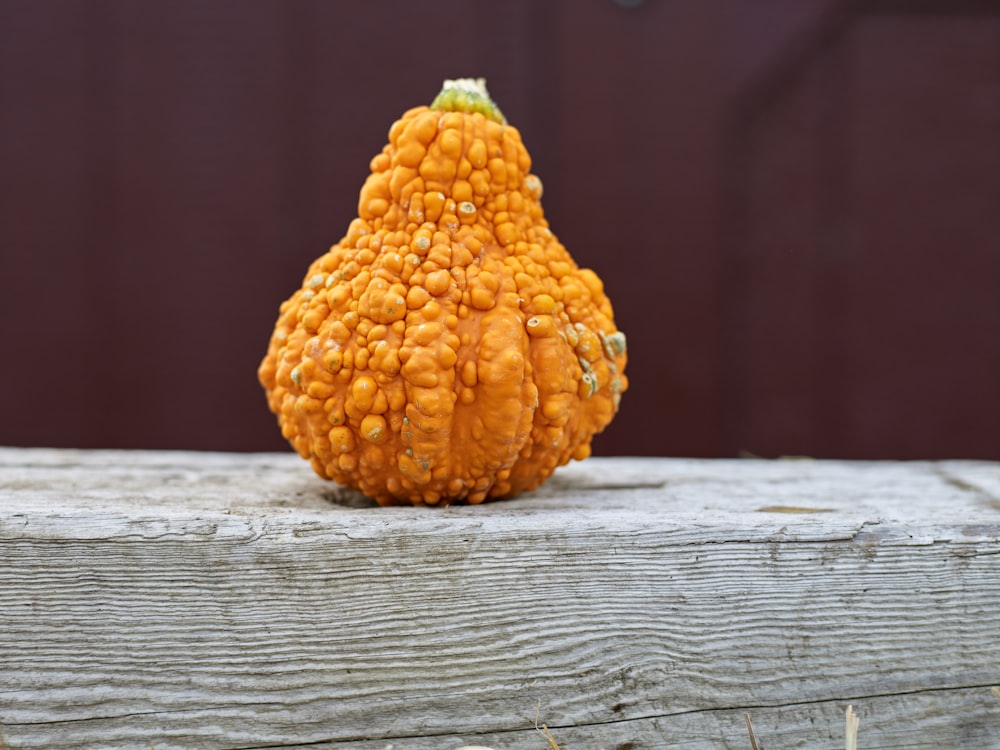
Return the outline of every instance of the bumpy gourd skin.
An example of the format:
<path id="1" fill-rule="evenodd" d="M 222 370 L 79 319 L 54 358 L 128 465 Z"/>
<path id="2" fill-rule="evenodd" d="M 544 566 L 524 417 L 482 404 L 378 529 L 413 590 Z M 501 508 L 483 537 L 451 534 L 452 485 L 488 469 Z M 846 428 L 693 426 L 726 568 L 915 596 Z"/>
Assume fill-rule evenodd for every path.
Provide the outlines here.
<path id="1" fill-rule="evenodd" d="M 542 189 L 517 129 L 476 112 L 443 111 L 420 106 L 405 113 L 389 130 L 389 143 L 374 159 L 346 236 L 309 267 L 302 287 L 284 304 L 258 375 L 286 438 L 320 475 L 356 488 L 382 504 L 476 503 L 537 488 L 559 465 L 589 456 L 591 438 L 612 420 L 627 384 L 625 338 L 614 325 L 612 307 L 595 272 L 578 267 L 548 227 L 540 202 Z"/>

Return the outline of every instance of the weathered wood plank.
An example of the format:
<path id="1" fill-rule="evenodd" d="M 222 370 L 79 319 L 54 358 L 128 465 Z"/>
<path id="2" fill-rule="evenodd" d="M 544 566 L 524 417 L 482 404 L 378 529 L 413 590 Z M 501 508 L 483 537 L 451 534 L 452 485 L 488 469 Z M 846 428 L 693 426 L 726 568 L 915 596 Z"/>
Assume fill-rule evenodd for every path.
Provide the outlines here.
<path id="1" fill-rule="evenodd" d="M 533 723 L 545 722 L 564 748 L 749 748 L 741 714 L 750 711 L 760 738 L 784 749 L 842 745 L 844 707 L 851 702 L 862 717 L 862 747 L 1000 747 L 1000 702 L 988 690 L 1000 677 L 1000 463 L 873 463 L 593 459 L 564 468 L 540 491 L 516 500 L 477 507 L 385 510 L 316 478 L 296 456 L 0 449 L 0 724 L 10 748 L 261 748 L 265 747 L 456 748 L 467 742 L 501 748 L 548 747 Z"/>

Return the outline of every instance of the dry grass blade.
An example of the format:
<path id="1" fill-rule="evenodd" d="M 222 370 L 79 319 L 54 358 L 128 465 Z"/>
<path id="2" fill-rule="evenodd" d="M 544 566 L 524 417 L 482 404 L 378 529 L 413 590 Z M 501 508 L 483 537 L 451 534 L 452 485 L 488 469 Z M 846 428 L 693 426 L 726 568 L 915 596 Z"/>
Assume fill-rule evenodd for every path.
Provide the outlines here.
<path id="1" fill-rule="evenodd" d="M 996 687 L 992 687 L 992 691 L 999 699 L 1000 697 L 1000 688 Z"/>
<path id="2" fill-rule="evenodd" d="M 558 745 L 547 726 L 543 723 L 540 729 L 539 726 L 539 720 L 541 701 L 540 698 L 536 705 L 535 728 L 538 731 L 543 734 L 549 743 L 551 750 L 560 750 Z"/>
<path id="3" fill-rule="evenodd" d="M 543 724 L 541 730 L 548 741 L 552 750 L 560 750 L 560 749 L 554 738 L 549 730 L 546 725 Z"/>
<path id="4" fill-rule="evenodd" d="M 754 731 L 752 725 L 750 717 L 748 713 L 744 713 L 743 716 L 745 721 L 752 750 L 759 750 Z"/>
<path id="5" fill-rule="evenodd" d="M 846 750 L 857 750 L 857 736 L 860 719 L 854 712 L 852 706 L 848 705 L 845 715 L 846 721 Z"/>

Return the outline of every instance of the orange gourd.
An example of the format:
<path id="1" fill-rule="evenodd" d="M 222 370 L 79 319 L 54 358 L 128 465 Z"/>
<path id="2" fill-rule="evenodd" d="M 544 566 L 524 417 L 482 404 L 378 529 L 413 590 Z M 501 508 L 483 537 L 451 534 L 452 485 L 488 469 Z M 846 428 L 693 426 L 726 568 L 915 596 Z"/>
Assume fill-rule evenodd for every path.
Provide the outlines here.
<path id="1" fill-rule="evenodd" d="M 321 476 L 358 489 L 381 504 L 442 504 L 507 497 L 539 486 L 559 465 L 589 456 L 591 439 L 612 420 L 627 384 L 625 336 L 614 325 L 612 307 L 595 272 L 579 268 L 548 227 L 540 202 L 542 187 L 517 129 L 507 124 L 480 80 L 448 81 L 433 104 L 408 110 L 389 130 L 389 142 L 371 162 L 371 172 L 360 192 L 358 213 L 344 237 L 311 265 L 300 288 L 283 305 L 258 375 L 285 437 Z"/>

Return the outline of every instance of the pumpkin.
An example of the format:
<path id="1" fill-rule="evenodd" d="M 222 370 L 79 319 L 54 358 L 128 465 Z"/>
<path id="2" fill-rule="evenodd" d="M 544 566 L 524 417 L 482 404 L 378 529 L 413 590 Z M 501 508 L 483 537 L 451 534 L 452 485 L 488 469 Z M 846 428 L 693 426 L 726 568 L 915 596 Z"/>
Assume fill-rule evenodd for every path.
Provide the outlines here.
<path id="1" fill-rule="evenodd" d="M 309 266 L 302 285 L 283 305 L 258 374 L 285 438 L 319 475 L 355 488 L 384 505 L 477 503 L 534 489 L 568 460 L 588 457 L 592 437 L 612 420 L 625 387 L 626 338 L 614 325 L 612 306 L 595 271 L 579 268 L 546 223 L 541 204 L 542 186 L 518 131 L 507 123 L 480 79 L 448 80 L 433 104 L 409 109 L 389 129 L 387 145 L 370 161 L 371 172 L 360 191 L 357 214 L 343 238 Z"/>

